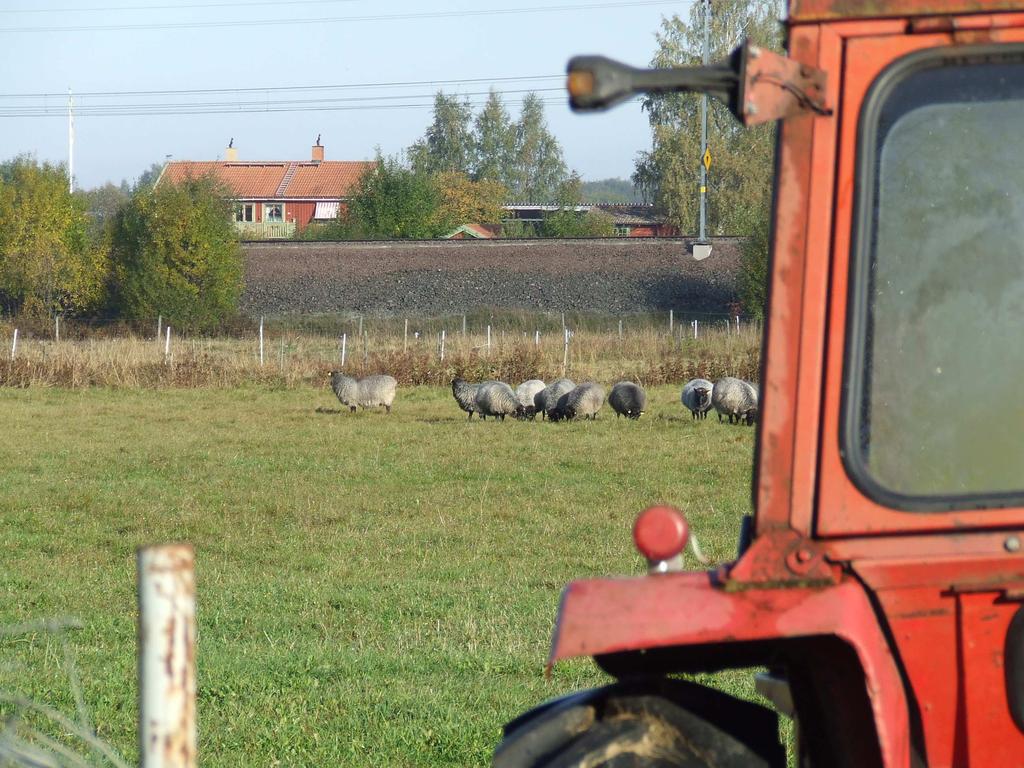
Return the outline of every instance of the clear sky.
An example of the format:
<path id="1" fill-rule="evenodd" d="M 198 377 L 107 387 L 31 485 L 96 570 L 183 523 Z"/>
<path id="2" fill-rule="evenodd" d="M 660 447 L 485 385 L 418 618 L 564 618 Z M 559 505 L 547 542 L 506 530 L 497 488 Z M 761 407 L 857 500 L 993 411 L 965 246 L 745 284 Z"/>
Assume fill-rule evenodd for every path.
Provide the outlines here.
<path id="1" fill-rule="evenodd" d="M 568 110 L 563 88 L 565 63 L 575 53 L 600 53 L 640 66 L 650 61 L 662 16 L 689 14 L 690 2 L 586 0 L 375 0 L 43 0 L 0 0 L 0 69 L 7 77 L 0 91 L 0 159 L 31 152 L 41 161 L 66 162 L 68 153 L 67 88 L 76 93 L 74 168 L 77 186 L 90 187 L 135 176 L 163 159 L 218 160 L 232 137 L 240 160 L 304 160 L 319 133 L 329 160 L 370 160 L 377 145 L 386 154 L 398 153 L 422 135 L 431 117 L 430 102 L 437 89 L 465 95 L 479 105 L 492 84 L 503 93 L 514 118 L 524 91 L 536 90 L 546 99 L 548 124 L 563 146 L 567 164 L 588 180 L 631 175 L 635 154 L 651 145 L 646 116 L 635 101 L 599 115 L 575 115 Z M 297 86 L 345 86 L 401 83 L 376 87 L 275 90 Z M 123 93 L 226 89 L 192 94 Z"/>

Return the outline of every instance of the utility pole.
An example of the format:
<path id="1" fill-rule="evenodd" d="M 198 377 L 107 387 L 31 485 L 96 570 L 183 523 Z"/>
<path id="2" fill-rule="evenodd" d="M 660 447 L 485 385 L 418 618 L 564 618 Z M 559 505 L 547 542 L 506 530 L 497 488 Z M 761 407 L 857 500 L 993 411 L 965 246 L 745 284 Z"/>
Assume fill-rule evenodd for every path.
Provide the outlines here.
<path id="1" fill-rule="evenodd" d="M 705 92 L 701 98 L 701 146 L 699 200 L 699 233 L 697 241 L 692 246 L 691 254 L 694 259 L 699 261 L 707 258 L 711 253 L 712 247 L 707 240 L 706 225 L 706 210 L 707 176 L 711 163 L 711 155 L 708 144 L 708 96 Z M 703 66 L 708 66 L 710 62 L 710 0 L 702 0 L 704 29 L 703 34 Z"/>
<path id="2" fill-rule="evenodd" d="M 710 155 L 708 147 L 708 96 L 706 92 L 701 96 L 701 156 L 699 241 L 706 242 L 706 209 L 707 175 L 710 164 Z M 703 0 L 704 41 L 703 52 L 703 66 L 708 66 L 710 62 L 710 0 Z"/>
<path id="3" fill-rule="evenodd" d="M 73 100 L 71 88 L 69 86 L 68 93 L 68 163 L 69 185 L 69 193 L 74 193 L 73 157 L 74 139 L 74 127 Z"/>

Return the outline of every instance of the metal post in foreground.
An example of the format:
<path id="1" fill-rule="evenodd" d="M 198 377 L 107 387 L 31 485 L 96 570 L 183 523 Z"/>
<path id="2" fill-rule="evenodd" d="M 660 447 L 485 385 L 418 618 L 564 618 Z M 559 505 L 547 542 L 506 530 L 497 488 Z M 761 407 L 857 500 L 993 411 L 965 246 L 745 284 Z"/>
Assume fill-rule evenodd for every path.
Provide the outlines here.
<path id="1" fill-rule="evenodd" d="M 196 634 L 194 552 L 189 544 L 171 544 L 140 549 L 137 554 L 137 569 L 139 612 L 138 635 L 139 713 L 139 741 L 142 768 L 196 768 L 196 673 L 195 638 Z"/>

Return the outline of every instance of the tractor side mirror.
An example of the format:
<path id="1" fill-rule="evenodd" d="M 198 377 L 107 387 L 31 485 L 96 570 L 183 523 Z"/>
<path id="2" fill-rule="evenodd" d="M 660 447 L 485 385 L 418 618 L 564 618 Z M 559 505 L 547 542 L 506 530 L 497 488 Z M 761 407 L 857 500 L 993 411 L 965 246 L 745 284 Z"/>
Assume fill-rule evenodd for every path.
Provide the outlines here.
<path id="1" fill-rule="evenodd" d="M 826 72 L 799 63 L 746 41 L 735 49 L 725 61 L 709 66 L 645 69 L 635 68 L 601 56 L 590 55 L 573 57 L 569 62 L 567 84 L 572 109 L 576 111 L 594 111 L 606 109 L 640 93 L 674 93 L 685 92 L 706 93 L 724 102 L 740 122 L 748 126 L 776 120 L 809 111 L 821 115 L 832 114 L 825 101 Z"/>

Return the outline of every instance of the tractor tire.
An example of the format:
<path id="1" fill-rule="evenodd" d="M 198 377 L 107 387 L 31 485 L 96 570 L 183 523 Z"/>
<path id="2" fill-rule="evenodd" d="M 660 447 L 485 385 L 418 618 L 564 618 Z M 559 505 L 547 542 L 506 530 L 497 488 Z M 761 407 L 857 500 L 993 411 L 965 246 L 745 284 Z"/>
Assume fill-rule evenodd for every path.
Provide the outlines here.
<path id="1" fill-rule="evenodd" d="M 509 723 L 493 757 L 493 768 L 569 768 L 575 766 L 590 768 L 785 768 L 786 754 L 778 738 L 778 717 L 776 712 L 700 685 L 678 680 L 658 679 L 614 684 L 551 701 Z"/>

